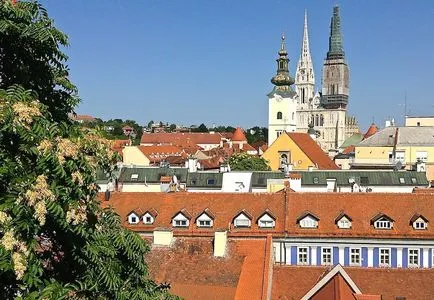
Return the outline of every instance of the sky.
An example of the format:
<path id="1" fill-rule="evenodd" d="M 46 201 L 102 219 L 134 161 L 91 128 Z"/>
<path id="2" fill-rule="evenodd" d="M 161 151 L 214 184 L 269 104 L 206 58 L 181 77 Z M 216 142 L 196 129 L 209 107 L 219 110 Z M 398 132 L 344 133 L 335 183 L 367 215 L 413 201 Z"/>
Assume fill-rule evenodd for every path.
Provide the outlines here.
<path id="1" fill-rule="evenodd" d="M 341 11 L 341 23 L 346 57 L 350 70 L 350 84 L 349 113 L 356 116 L 363 132 L 373 121 L 382 128 L 386 119 L 394 117 L 398 125 L 402 123 L 407 101 L 407 115 L 434 115 L 434 99 L 431 88 L 434 83 L 434 0 L 343 0 L 339 1 L 323 0 L 218 0 L 42 0 L 56 26 L 69 35 L 70 46 L 64 50 L 68 54 L 71 79 L 77 85 L 82 101 L 76 111 L 80 114 L 89 114 L 106 120 L 116 118 L 136 120 L 140 124 L 147 124 L 149 120 L 187 125 L 197 124 L 251 127 L 268 125 L 268 93 L 272 90 L 271 77 L 275 75 L 277 52 L 280 46 L 280 35 L 285 33 L 290 64 L 290 71 L 293 77 L 300 54 L 305 8 L 308 14 L 310 46 L 315 72 L 317 89 L 321 88 L 322 66 L 328 47 L 328 37 L 333 5 L 339 4 Z"/>

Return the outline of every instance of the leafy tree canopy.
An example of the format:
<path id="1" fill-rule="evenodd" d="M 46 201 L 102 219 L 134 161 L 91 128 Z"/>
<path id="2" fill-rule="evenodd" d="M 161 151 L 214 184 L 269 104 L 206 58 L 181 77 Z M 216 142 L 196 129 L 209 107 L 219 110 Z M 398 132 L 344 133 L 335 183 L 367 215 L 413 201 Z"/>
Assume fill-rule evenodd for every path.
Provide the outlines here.
<path id="1" fill-rule="evenodd" d="M 262 158 L 250 155 L 249 154 L 244 152 L 245 153 L 235 154 L 233 155 L 229 158 L 228 162 L 230 166 L 231 170 L 250 171 L 269 171 L 270 169 L 268 165 L 266 160 Z"/>
<path id="2" fill-rule="evenodd" d="M 144 256 L 149 249 L 146 243 L 136 234 L 122 227 L 120 218 L 110 209 L 101 209 L 97 196 L 95 180 L 97 168 L 110 172 L 117 157 L 110 149 L 110 144 L 98 135 L 83 132 L 82 128 L 69 121 L 68 116 L 78 102 L 75 86 L 69 81 L 65 55 L 59 48 L 68 44 L 66 35 L 56 29 L 44 8 L 36 2 L 18 2 L 14 5 L 10 0 L 0 0 L 0 163 L 0 294 L 3 299 L 172 299 L 164 287 L 159 286 L 149 279 Z"/>

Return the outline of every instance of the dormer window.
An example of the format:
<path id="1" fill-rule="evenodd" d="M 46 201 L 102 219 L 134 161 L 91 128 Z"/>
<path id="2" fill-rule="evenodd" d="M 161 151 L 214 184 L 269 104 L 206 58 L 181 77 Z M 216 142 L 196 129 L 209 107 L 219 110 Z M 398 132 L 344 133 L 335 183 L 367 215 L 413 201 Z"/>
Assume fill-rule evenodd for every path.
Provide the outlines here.
<path id="1" fill-rule="evenodd" d="M 428 225 L 428 221 L 426 218 L 419 214 L 415 214 L 411 219 L 410 221 L 410 225 L 412 225 L 415 230 L 426 230 Z"/>
<path id="2" fill-rule="evenodd" d="M 318 228 L 318 224 L 319 218 L 315 215 L 314 214 L 309 212 L 306 212 L 300 216 L 297 220 L 301 228 Z"/>
<path id="3" fill-rule="evenodd" d="M 392 229 L 393 227 L 393 222 L 394 222 L 391 218 L 386 215 L 380 213 L 371 220 L 371 224 L 373 224 L 375 229 Z"/>
<path id="4" fill-rule="evenodd" d="M 146 213 L 143 217 L 143 223 L 146 224 L 153 224 L 154 222 L 154 218 L 150 213 Z"/>
<path id="5" fill-rule="evenodd" d="M 274 215 L 267 209 L 258 219 L 258 226 L 261 228 L 274 228 L 275 226 L 275 221 L 276 219 Z"/>
<path id="6" fill-rule="evenodd" d="M 352 226 L 352 220 L 349 216 L 342 212 L 336 217 L 335 222 L 337 224 L 338 228 L 343 229 L 350 229 Z"/>
<path id="7" fill-rule="evenodd" d="M 213 223 L 215 216 L 211 212 L 209 209 L 205 209 L 205 211 L 197 217 L 196 222 L 197 227 L 203 227 L 208 228 L 213 227 Z"/>
<path id="8" fill-rule="evenodd" d="M 138 174 L 132 174 L 131 176 L 131 180 L 138 180 Z"/>
<path id="9" fill-rule="evenodd" d="M 251 225 L 251 221 L 252 217 L 244 210 L 238 214 L 234 219 L 234 226 L 237 227 L 250 227 Z"/>
<path id="10" fill-rule="evenodd" d="M 172 226 L 175 227 L 188 227 L 190 223 L 189 222 L 191 218 L 190 214 L 184 209 L 183 209 L 172 218 Z"/>
<path id="11" fill-rule="evenodd" d="M 131 212 L 128 216 L 128 223 L 131 224 L 135 224 L 139 223 L 139 219 L 140 219 L 138 215 L 134 212 Z"/>

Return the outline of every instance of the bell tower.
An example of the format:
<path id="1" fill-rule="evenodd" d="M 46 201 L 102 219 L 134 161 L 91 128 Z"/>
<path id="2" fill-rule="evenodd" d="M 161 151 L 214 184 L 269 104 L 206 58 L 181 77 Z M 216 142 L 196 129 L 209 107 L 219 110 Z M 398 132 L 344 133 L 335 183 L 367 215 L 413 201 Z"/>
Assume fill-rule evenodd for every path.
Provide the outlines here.
<path id="1" fill-rule="evenodd" d="M 278 136 L 284 132 L 294 132 L 296 129 L 296 118 L 297 96 L 296 92 L 292 89 L 291 85 L 294 84 L 294 80 L 289 73 L 289 63 L 288 54 L 286 50 L 285 39 L 284 35 L 282 35 L 281 43 L 281 47 L 278 53 L 279 57 L 276 59 L 277 65 L 277 71 L 275 76 L 271 80 L 274 86 L 273 90 L 267 95 L 269 99 L 268 136 L 268 145 L 270 145 L 276 140 Z"/>
<path id="2" fill-rule="evenodd" d="M 331 19 L 331 27 L 329 41 L 329 49 L 323 67 L 322 97 L 321 102 L 322 106 L 327 109 L 343 108 L 346 109 L 348 104 L 349 92 L 349 70 L 345 60 L 345 54 L 343 48 L 343 41 L 341 31 L 340 13 L 338 5 L 333 8 L 333 15 Z"/>

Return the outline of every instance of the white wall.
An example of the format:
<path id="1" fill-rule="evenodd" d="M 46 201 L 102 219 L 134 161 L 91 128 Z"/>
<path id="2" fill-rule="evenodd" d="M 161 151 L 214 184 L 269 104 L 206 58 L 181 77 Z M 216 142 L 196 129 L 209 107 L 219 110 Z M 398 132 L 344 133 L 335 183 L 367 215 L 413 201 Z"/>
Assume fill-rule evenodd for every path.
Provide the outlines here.
<path id="1" fill-rule="evenodd" d="M 223 174 L 222 187 L 222 191 L 225 192 L 251 192 L 251 184 L 252 172 L 228 172 Z"/>

